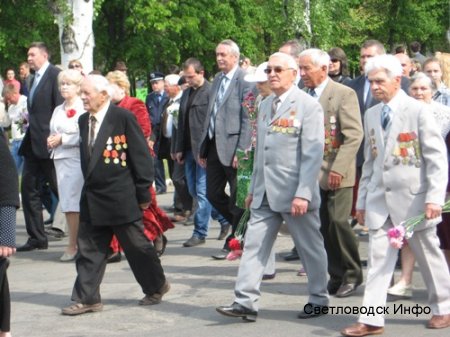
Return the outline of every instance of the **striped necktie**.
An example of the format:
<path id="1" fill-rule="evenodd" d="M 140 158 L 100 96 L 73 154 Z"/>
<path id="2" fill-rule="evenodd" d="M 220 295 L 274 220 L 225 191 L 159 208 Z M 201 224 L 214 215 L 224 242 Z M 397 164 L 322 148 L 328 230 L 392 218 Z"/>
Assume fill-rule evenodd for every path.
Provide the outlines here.
<path id="1" fill-rule="evenodd" d="M 222 75 L 221 83 L 220 84 L 216 97 L 212 113 L 211 112 L 210 122 L 208 130 L 208 134 L 210 139 L 214 138 L 215 132 L 215 121 L 218 110 L 219 107 L 222 102 L 223 99 L 226 91 L 226 84 L 228 80 L 228 78 L 224 75 Z"/>
<path id="2" fill-rule="evenodd" d="M 385 130 L 386 131 L 389 126 L 391 119 L 390 113 L 391 111 L 390 107 L 386 104 L 382 107 L 381 119 L 381 123 L 384 131 Z"/>

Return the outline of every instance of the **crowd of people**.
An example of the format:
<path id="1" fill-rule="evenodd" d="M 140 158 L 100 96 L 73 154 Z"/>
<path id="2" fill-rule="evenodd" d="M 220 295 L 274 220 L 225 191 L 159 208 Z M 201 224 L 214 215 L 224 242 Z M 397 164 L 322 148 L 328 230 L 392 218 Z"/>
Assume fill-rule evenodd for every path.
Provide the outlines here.
<path id="1" fill-rule="evenodd" d="M 2 92 L 6 110 L 0 117 L 2 132 L 1 152 L 9 152 L 2 164 L 0 203 L 0 273 L 0 296 L 9 305 L 9 293 L 6 275 L 7 257 L 16 252 L 14 236 L 15 210 L 19 207 L 18 176 L 21 180 L 20 198 L 29 239 L 17 249 L 18 253 L 48 248 L 48 241 L 67 231 L 68 244 L 59 260 L 65 262 L 76 261 L 77 274 L 72 295 L 73 304 L 62 309 L 62 314 L 71 316 L 103 310 L 100 287 L 107 263 L 119 262 L 124 254 L 144 294 L 139 305 L 157 305 L 170 288 L 159 257 L 166 251 L 166 231 L 176 223 L 193 224 L 192 236 L 182 244 L 188 249 L 205 243 L 212 218 L 222 225 L 218 238 L 226 242 L 212 259 L 240 259 L 233 304 L 215 308 L 222 315 L 257 321 L 261 281 L 276 278 L 274 242 L 282 225 L 286 225 L 295 245 L 288 260 L 301 259 L 300 275 L 307 275 L 309 299 L 297 318 L 306 319 L 327 314 L 331 295 L 342 298 L 352 296 L 364 281 L 357 237 L 352 227 L 359 224 L 370 238 L 363 304 L 366 308 L 384 307 L 387 295 L 412 297 L 412 272 L 416 260 L 427 285 L 432 316 L 426 327 L 435 329 L 450 327 L 450 226 L 447 214 L 441 214 L 448 190 L 448 154 L 450 147 L 450 91 L 446 86 L 440 58 L 421 55 L 419 42 L 411 43 L 411 59 L 405 47 L 388 56 L 381 42 L 367 39 L 360 48 L 360 75 L 351 79 L 344 50 L 335 46 L 328 51 L 313 48 L 305 49 L 297 40 L 290 40 L 256 68 L 232 40 L 222 40 L 215 49 L 218 72 L 209 83 L 201 60 L 192 57 L 166 75 L 157 70 L 148 75 L 152 90 L 144 102 L 131 96 L 126 64 L 118 62 L 115 70 L 103 76 L 97 72 L 85 75 L 81 61 L 71 60 L 65 70 L 51 64 L 46 44 L 36 41 L 29 46 L 27 62 L 19 64 L 20 81 L 15 79 L 14 69 L 6 69 Z M 399 249 L 390 244 L 391 229 L 400 227 L 405 220 L 423 213 L 425 218 L 414 228 L 414 234 L 402 239 L 400 280 L 390 287 Z M 345 336 L 363 336 L 384 333 L 384 314 L 361 314 L 357 323 L 340 331 Z M 57 200 L 67 226 L 46 228 L 43 215 L 43 189 Z M 175 190 L 169 217 L 157 204 L 157 195 L 167 193 L 164 160 Z M 7 304 L 0 309 L 0 336 L 9 336 L 10 309 Z"/>

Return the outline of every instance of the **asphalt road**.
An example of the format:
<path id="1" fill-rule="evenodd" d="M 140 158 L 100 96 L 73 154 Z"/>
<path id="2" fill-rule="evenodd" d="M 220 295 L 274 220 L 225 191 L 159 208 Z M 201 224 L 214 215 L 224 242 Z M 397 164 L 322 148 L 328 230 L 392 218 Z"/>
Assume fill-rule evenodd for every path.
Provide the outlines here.
<path id="1" fill-rule="evenodd" d="M 11 265 L 8 271 L 12 301 L 12 332 L 15 337 L 78 337 L 113 336 L 219 337 L 241 336 L 252 337 L 281 336 L 340 336 L 339 330 L 356 321 L 356 314 L 335 314 L 301 321 L 295 317 L 307 301 L 306 277 L 300 277 L 296 274 L 300 266 L 299 262 L 285 262 L 282 258 L 292 247 L 292 241 L 288 235 L 279 236 L 276 243 L 277 259 L 277 270 L 276 279 L 262 282 L 259 317 L 256 323 L 246 323 L 241 320 L 221 316 L 215 310 L 216 306 L 231 304 L 233 300 L 233 289 L 239 261 L 215 261 L 210 257 L 222 247 L 223 242 L 217 240 L 219 225 L 213 221 L 206 244 L 188 249 L 181 244 L 192 235 L 192 227 L 180 225 L 166 233 L 169 240 L 166 252 L 162 258 L 162 263 L 172 288 L 159 305 L 140 307 L 137 302 L 143 295 L 126 261 L 108 265 L 101 289 L 104 308 L 102 312 L 70 317 L 60 315 L 60 309 L 70 304 L 70 296 L 76 275 L 75 264 L 58 262 L 67 240 L 51 242 L 48 250 L 17 253 L 11 260 Z M 421 336 L 447 336 L 450 330 L 432 331 L 424 328 L 429 315 L 393 314 L 394 303 L 387 303 L 390 308 L 384 336 L 408 337 Z M 412 299 L 394 302 L 397 306 L 401 304 L 411 307 L 417 304 L 421 307 L 425 306 L 427 297 L 423 280 L 416 270 L 414 277 L 414 295 Z M 361 306 L 364 286 L 360 286 L 354 296 L 345 299 L 331 298 L 331 306 Z M 18 210 L 17 245 L 25 242 L 26 234 L 22 211 Z M 158 197 L 159 204 L 168 206 L 173 198 L 172 192 Z M 367 237 L 361 237 L 360 248 L 362 258 L 366 259 Z"/>

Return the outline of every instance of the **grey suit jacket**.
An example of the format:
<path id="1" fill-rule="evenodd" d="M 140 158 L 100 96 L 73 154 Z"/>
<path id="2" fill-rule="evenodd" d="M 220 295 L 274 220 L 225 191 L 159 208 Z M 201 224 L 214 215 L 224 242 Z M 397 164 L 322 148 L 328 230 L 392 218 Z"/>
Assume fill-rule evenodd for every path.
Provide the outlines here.
<path id="1" fill-rule="evenodd" d="M 356 173 L 356 156 L 361 143 L 363 139 L 363 131 L 357 96 L 354 91 L 346 86 L 329 79 L 327 84 L 319 99 L 319 101 L 324 111 L 325 135 L 325 145 L 324 154 L 319 181 L 320 187 L 325 190 L 329 190 L 328 181 L 328 177 L 331 170 L 338 173 L 343 177 L 340 188 L 349 187 L 354 186 Z"/>
<path id="2" fill-rule="evenodd" d="M 201 141 L 202 133 L 207 113 L 211 84 L 205 80 L 204 84 L 196 90 L 198 90 L 189 107 L 187 106 L 190 93 L 193 89 L 191 88 L 186 89 L 181 97 L 180 108 L 178 119 L 178 132 L 175 147 L 175 152 L 181 152 L 184 154 L 186 150 L 190 146 L 194 158 L 196 161 L 199 153 L 199 145 Z M 187 118 L 189 122 L 190 144 L 185 144 L 185 136 L 187 125 Z"/>
<path id="3" fill-rule="evenodd" d="M 271 119 L 271 108 L 275 95 L 273 94 L 264 100 L 261 104 L 258 119 L 256 148 L 253 173 L 249 193 L 253 195 L 252 208 L 260 208 L 264 195 L 266 195 L 271 209 L 276 212 L 290 213 L 292 200 L 296 197 L 304 198 L 309 201 L 308 210 L 318 209 L 320 205 L 320 198 L 318 178 L 323 155 L 324 137 L 324 128 L 323 111 L 318 101 L 295 86 L 293 86 L 289 95 L 279 108 L 275 116 Z"/>
<path id="4" fill-rule="evenodd" d="M 364 129 L 365 133 L 364 152 L 365 159 L 358 191 L 357 209 L 365 210 L 366 225 L 371 229 L 377 229 L 381 227 L 389 215 L 394 225 L 398 225 L 406 219 L 424 212 L 425 203 L 433 203 L 443 205 L 446 193 L 448 165 L 446 148 L 438 126 L 428 105 L 418 101 L 408 96 L 402 90 L 398 94 L 401 103 L 397 110 L 393 112 L 392 122 L 389 132 L 385 137 L 381 124 L 381 103 L 366 111 Z M 435 225 L 442 220 L 438 218 L 424 222 L 416 227 L 416 231 Z"/>
<path id="5" fill-rule="evenodd" d="M 233 158 L 237 149 L 246 150 L 250 145 L 250 139 L 249 135 L 251 129 L 247 112 L 242 105 L 243 99 L 253 86 L 251 83 L 244 81 L 245 72 L 238 67 L 230 83 L 216 114 L 215 125 L 215 139 L 218 156 L 223 166 L 231 166 Z M 200 157 L 207 158 L 208 129 L 217 93 L 220 85 L 221 73 L 218 73 L 213 81 L 209 96 L 209 102 L 207 112 L 203 126 L 200 148 Z"/>

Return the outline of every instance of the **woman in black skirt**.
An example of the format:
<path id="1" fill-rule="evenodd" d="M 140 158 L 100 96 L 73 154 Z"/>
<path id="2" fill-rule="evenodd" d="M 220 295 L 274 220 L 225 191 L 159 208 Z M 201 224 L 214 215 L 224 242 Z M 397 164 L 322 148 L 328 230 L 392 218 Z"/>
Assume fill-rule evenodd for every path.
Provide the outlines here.
<path id="1" fill-rule="evenodd" d="M 15 243 L 16 209 L 20 206 L 18 186 L 18 177 L 16 168 L 8 146 L 4 136 L 0 131 L 0 337 L 10 337 L 10 301 L 9 286 L 6 271 L 8 267 L 9 263 L 8 257 L 16 252 Z"/>

